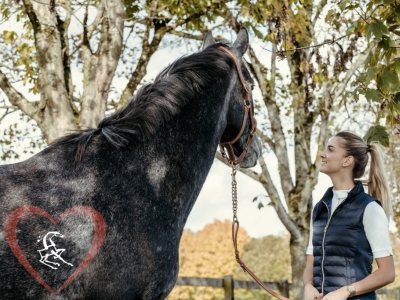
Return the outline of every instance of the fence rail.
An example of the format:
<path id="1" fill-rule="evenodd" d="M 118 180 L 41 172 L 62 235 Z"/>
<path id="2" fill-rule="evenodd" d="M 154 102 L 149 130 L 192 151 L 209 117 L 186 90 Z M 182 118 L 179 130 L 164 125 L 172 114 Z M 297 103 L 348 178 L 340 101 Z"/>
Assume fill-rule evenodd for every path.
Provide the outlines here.
<path id="1" fill-rule="evenodd" d="M 203 286 L 210 287 L 223 288 L 225 296 L 223 300 L 234 300 L 234 290 L 237 289 L 263 289 L 254 281 L 235 280 L 233 276 L 229 275 L 222 278 L 211 278 L 189 277 L 178 277 L 176 284 L 178 286 Z M 289 293 L 291 288 L 291 284 L 287 280 L 283 280 L 278 282 L 264 282 L 265 285 L 270 288 L 277 291 L 284 296 L 289 298 Z M 395 288 L 393 289 L 381 289 L 377 290 L 378 299 L 387 299 L 400 300 L 400 288 Z"/>
<path id="2" fill-rule="evenodd" d="M 178 286 L 204 286 L 222 288 L 224 289 L 224 293 L 225 295 L 224 300 L 234 300 L 234 289 L 263 289 L 254 281 L 235 280 L 232 275 L 221 278 L 210 278 L 188 277 L 178 277 L 176 284 Z M 289 292 L 291 288 L 291 284 L 286 280 L 283 280 L 279 282 L 264 282 L 265 285 L 270 288 L 279 291 L 284 297 L 289 297 Z"/>

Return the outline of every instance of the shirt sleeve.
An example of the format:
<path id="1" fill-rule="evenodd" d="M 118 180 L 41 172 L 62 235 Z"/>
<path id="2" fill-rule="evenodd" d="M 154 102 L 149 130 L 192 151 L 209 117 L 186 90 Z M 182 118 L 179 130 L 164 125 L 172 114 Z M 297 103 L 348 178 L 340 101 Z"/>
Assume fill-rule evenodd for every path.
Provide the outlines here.
<path id="1" fill-rule="evenodd" d="M 312 219 L 313 211 L 311 212 L 310 229 L 309 241 L 308 246 L 306 252 L 307 255 L 313 255 L 313 246 L 312 242 L 313 232 L 313 223 Z"/>
<path id="2" fill-rule="evenodd" d="M 372 251 L 374 259 L 393 255 L 389 234 L 389 225 L 388 220 L 385 214 L 383 208 L 379 204 L 374 201 L 367 205 L 364 212 L 363 221 L 364 229 Z"/>

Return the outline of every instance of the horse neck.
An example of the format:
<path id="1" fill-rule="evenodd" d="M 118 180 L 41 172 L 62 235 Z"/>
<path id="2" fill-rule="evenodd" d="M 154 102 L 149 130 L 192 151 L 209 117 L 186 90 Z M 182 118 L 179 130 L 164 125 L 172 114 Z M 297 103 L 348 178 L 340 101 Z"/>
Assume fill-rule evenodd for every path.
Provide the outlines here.
<path id="1" fill-rule="evenodd" d="M 160 180 L 160 184 L 157 189 L 164 192 L 163 199 L 170 199 L 172 208 L 178 216 L 177 217 L 178 223 L 182 230 L 188 215 L 194 204 L 208 174 L 214 159 L 215 154 L 220 138 L 226 125 L 226 112 L 228 107 L 227 102 L 226 91 L 220 89 L 220 93 L 206 95 L 190 102 L 182 111 L 178 117 L 167 125 L 154 140 L 152 145 L 153 149 L 146 151 L 151 158 L 146 160 L 154 161 L 154 168 L 150 166 L 156 177 L 158 170 L 166 170 L 163 175 L 165 176 L 165 180 Z M 160 157 L 155 156 L 161 153 Z M 211 90 L 219 90 L 215 88 Z"/>

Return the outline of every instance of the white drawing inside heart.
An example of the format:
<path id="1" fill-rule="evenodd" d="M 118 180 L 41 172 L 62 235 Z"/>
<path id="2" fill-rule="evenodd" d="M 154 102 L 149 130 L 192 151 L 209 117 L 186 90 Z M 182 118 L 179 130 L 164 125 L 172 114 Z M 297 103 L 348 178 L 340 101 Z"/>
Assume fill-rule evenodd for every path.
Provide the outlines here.
<path id="1" fill-rule="evenodd" d="M 38 251 L 40 255 L 40 262 L 49 267 L 53 269 L 57 269 L 61 265 L 60 264 L 53 261 L 48 260 L 49 258 L 61 260 L 60 261 L 71 266 L 73 266 L 72 264 L 65 261 L 61 256 L 61 254 L 67 249 L 57 249 L 56 245 L 52 239 L 53 237 L 57 237 L 64 238 L 64 237 L 61 233 L 57 232 L 48 232 L 43 238 L 43 243 L 44 249 Z"/>

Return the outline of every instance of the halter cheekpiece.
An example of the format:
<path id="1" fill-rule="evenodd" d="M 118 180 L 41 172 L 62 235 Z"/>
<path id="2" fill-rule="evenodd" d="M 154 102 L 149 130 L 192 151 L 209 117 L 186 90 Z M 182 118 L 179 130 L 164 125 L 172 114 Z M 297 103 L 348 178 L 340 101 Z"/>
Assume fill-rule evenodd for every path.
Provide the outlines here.
<path id="1" fill-rule="evenodd" d="M 237 243 L 237 236 L 239 229 L 239 221 L 237 217 L 237 206 L 238 202 L 237 197 L 237 185 L 236 178 L 237 166 L 244 158 L 253 140 L 256 129 L 257 123 L 253 115 L 250 98 L 250 92 L 248 84 L 244 80 L 238 61 L 235 55 L 227 49 L 221 46 L 218 48 L 229 54 L 232 58 L 235 64 L 239 80 L 240 80 L 243 87 L 243 97 L 245 113 L 241 129 L 237 136 L 232 140 L 228 142 L 219 143 L 221 153 L 228 161 L 232 167 L 232 199 L 233 211 L 232 234 L 233 243 L 235 251 L 235 258 L 237 262 L 243 270 L 243 271 L 247 273 L 266 291 L 275 297 L 281 300 L 289 300 L 289 299 L 275 292 L 264 284 L 245 264 L 241 259 L 240 256 Z M 249 136 L 248 135 L 246 144 L 241 154 L 236 158 L 232 146 L 242 135 L 246 126 L 248 117 L 250 117 L 251 129 Z M 227 153 L 224 151 L 226 147 Z"/>
<path id="2" fill-rule="evenodd" d="M 233 140 L 226 142 L 221 142 L 219 143 L 221 155 L 226 158 L 230 164 L 235 165 L 239 164 L 244 158 L 253 140 L 257 125 L 256 119 L 254 118 L 253 113 L 251 106 L 250 95 L 250 90 L 248 85 L 245 81 L 242 73 L 237 59 L 235 55 L 231 51 L 221 46 L 217 48 L 222 50 L 229 54 L 233 60 L 237 71 L 238 77 L 243 87 L 243 97 L 245 113 L 241 129 L 237 136 Z M 234 152 L 232 145 L 242 136 L 242 135 L 246 126 L 248 117 L 250 118 L 251 130 L 246 142 L 246 144 L 241 154 L 237 158 Z"/>

